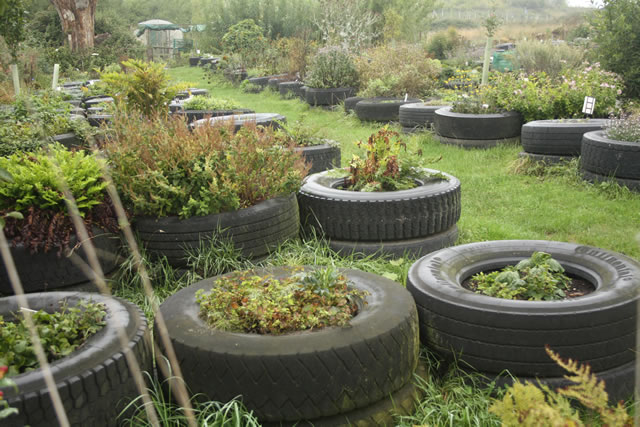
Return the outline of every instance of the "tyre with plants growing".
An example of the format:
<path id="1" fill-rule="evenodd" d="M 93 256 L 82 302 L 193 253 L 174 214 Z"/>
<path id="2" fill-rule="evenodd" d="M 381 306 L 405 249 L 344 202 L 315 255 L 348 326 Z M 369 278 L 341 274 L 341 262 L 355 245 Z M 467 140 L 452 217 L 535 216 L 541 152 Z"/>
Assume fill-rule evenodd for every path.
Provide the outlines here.
<path id="1" fill-rule="evenodd" d="M 352 95 L 357 88 L 358 84 L 358 74 L 352 59 L 347 52 L 337 47 L 329 47 L 319 51 L 313 59 L 304 82 L 306 87 L 305 92 L 305 98 L 307 103 L 314 106 L 331 106 L 339 103 Z"/>
<path id="2" fill-rule="evenodd" d="M 405 100 L 404 98 L 384 97 L 377 97 L 375 98 L 365 98 L 359 101 L 355 106 L 355 112 L 359 119 L 363 121 L 373 121 L 384 122 L 397 121 L 399 117 L 399 110 L 401 106 L 410 103 L 414 103 L 420 101 L 419 99 L 409 98 Z"/>
<path id="3" fill-rule="evenodd" d="M 417 316 L 411 296 L 398 284 L 382 277 L 356 270 L 334 270 L 309 267 L 269 267 L 219 276 L 199 282 L 170 296 L 160 307 L 184 375 L 185 382 L 194 393 L 202 393 L 215 400 L 227 401 L 241 394 L 243 402 L 264 423 L 286 423 L 307 422 L 317 425 L 341 425 L 371 418 L 373 408 L 381 408 L 378 419 L 391 422 L 386 404 L 395 398 L 399 408 L 412 409 L 411 399 L 415 399 L 412 377 L 418 362 Z M 307 302 L 319 300 L 321 294 L 325 302 L 338 303 L 342 309 L 326 311 L 323 305 L 313 305 L 314 315 L 298 315 Z M 272 314 L 275 307 L 286 308 L 278 322 Z M 238 298 L 244 301 L 242 308 L 233 302 Z M 242 280 L 248 287 L 235 287 Z M 253 286 L 261 291 L 252 292 Z"/>
<path id="4" fill-rule="evenodd" d="M 457 222 L 460 216 L 460 183 L 458 179 L 448 174 L 414 165 L 399 155 L 404 146 L 396 133 L 385 128 L 370 136 L 366 145 L 367 159 L 353 158 L 349 170 L 321 172 L 308 177 L 299 192 L 300 214 L 306 230 L 314 230 L 328 239 L 330 247 L 336 250 L 369 254 L 379 252 L 387 255 L 400 256 L 407 251 L 413 255 L 424 254 L 453 244 L 457 237 Z"/>
<path id="5" fill-rule="evenodd" d="M 564 371 L 546 355 L 545 345 L 564 357 L 590 364 L 594 373 L 616 378 L 620 387 L 633 388 L 633 376 L 621 381 L 620 372 L 629 372 L 634 359 L 636 310 L 640 280 L 640 263 L 623 255 L 602 249 L 570 243 L 546 241 L 508 240 L 467 244 L 434 252 L 418 260 L 409 271 L 407 288 L 415 298 L 420 318 L 422 343 L 448 358 L 455 356 L 479 371 L 494 375 L 506 370 L 518 377 L 538 377 L 551 383 L 560 381 Z M 497 275 L 494 271 L 514 265 L 496 277 L 496 282 L 511 283 L 502 294 L 511 300 L 478 293 L 473 284 L 484 277 Z M 510 293 L 515 289 L 537 289 L 541 282 L 560 298 L 548 301 L 548 293 L 543 294 L 544 300 L 527 300 L 535 297 L 535 293 L 521 296 Z M 549 270 L 564 272 L 571 279 L 569 287 L 557 287 L 540 264 L 541 259 Z M 535 252 L 543 252 L 551 257 L 553 262 L 541 256 Z M 528 277 L 519 272 L 528 267 Z"/>
<path id="6" fill-rule="evenodd" d="M 63 353 L 70 344 L 76 348 L 67 355 L 49 354 L 52 374 L 65 411 L 71 425 L 93 425 L 116 426 L 118 417 L 128 403 L 140 395 L 126 360 L 126 352 L 134 355 L 142 371 L 150 371 L 152 367 L 150 332 L 146 319 L 138 307 L 121 299 L 94 294 L 72 292 L 50 292 L 26 295 L 29 307 L 44 314 L 36 313 L 32 315 L 44 341 L 45 349 L 58 348 Z M 14 427 L 29 425 L 33 427 L 45 427 L 55 423 L 56 417 L 42 373 L 38 367 L 32 350 L 29 348 L 22 353 L 3 351 L 0 355 L 0 365 L 8 364 L 10 368 L 9 375 L 18 388 L 2 386 L 1 390 L 10 407 L 18 408 L 18 413 L 3 420 L 3 426 Z M 14 321 L 21 308 L 16 297 L 0 298 L 0 323 Z M 3 331 L 12 332 L 10 336 L 0 334 L 0 349 L 13 349 L 19 332 L 5 323 Z M 127 343 L 126 349 L 121 347 L 117 330 L 123 328 Z M 24 361 L 32 364 L 17 372 L 10 371 Z M 79 346 L 75 341 L 85 333 L 89 337 Z M 43 332 L 53 324 L 58 327 L 45 336 Z M 15 354 L 19 354 L 19 359 L 4 360 Z M 62 335 L 69 330 L 68 336 Z"/>

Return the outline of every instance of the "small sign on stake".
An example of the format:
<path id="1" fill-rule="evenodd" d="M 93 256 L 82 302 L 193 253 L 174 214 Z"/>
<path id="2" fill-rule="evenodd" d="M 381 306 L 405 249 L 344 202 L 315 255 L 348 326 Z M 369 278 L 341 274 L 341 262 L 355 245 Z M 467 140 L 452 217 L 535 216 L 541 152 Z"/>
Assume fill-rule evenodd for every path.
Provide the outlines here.
<path id="1" fill-rule="evenodd" d="M 408 98 L 408 93 L 405 93 L 404 100 L 404 102 L 406 102 Z"/>
<path id="2" fill-rule="evenodd" d="M 582 112 L 588 115 L 592 115 L 595 107 L 595 103 L 596 99 L 593 97 L 585 96 Z"/>

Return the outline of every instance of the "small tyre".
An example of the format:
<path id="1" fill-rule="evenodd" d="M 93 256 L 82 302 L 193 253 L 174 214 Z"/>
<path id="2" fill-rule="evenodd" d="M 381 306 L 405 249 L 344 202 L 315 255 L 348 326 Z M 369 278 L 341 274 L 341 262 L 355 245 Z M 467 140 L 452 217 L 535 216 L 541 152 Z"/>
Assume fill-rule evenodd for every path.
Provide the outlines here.
<path id="1" fill-rule="evenodd" d="M 520 114 L 516 112 L 510 112 L 490 114 L 472 114 L 456 113 L 451 111 L 451 107 L 445 107 L 435 111 L 434 116 L 434 126 L 437 134 L 448 139 L 459 140 L 501 140 L 518 137 L 520 136 L 522 121 Z"/>
<path id="2" fill-rule="evenodd" d="M 353 88 L 313 88 L 307 87 L 305 91 L 305 99 L 307 103 L 313 106 L 330 106 L 338 104 L 343 101 L 353 93 Z"/>
<path id="3" fill-rule="evenodd" d="M 52 373 L 66 413 L 72 426 L 116 426 L 118 417 L 127 404 L 140 395 L 133 378 L 124 352 L 133 352 L 142 370 L 150 372 L 153 368 L 149 327 L 141 309 L 131 303 L 117 298 L 77 292 L 51 292 L 26 295 L 31 309 L 51 312 L 60 309 L 60 301 L 66 301 L 69 307 L 74 307 L 82 300 L 89 300 L 106 305 L 106 325 L 68 356 L 51 363 Z M 20 427 L 27 425 L 34 427 L 48 427 L 55 423 L 56 417 L 42 373 L 40 369 L 12 377 L 18 387 L 0 387 L 9 405 L 18 409 L 19 413 L 2 420 L 5 427 Z M 20 308 L 16 297 L 0 298 L 0 315 L 9 320 Z M 118 337 L 117 328 L 123 328 L 128 342 L 126 349 L 122 351 Z"/>
<path id="4" fill-rule="evenodd" d="M 160 308 L 182 369 L 185 382 L 193 393 L 201 393 L 214 400 L 227 401 L 241 394 L 243 403 L 263 422 L 295 422 L 299 420 L 311 420 L 350 412 L 370 405 L 401 389 L 411 381 L 417 365 L 419 348 L 417 317 L 413 300 L 402 286 L 385 278 L 356 270 L 342 270 L 355 288 L 369 292 L 366 302 L 347 328 L 330 328 L 279 335 L 264 335 L 227 332 L 211 328 L 198 316 L 199 308 L 194 295 L 200 289 L 209 290 L 216 278 L 207 279 L 179 291 L 164 301 Z M 253 270 L 258 275 L 270 274 L 275 277 L 285 277 L 292 273 L 286 266 Z"/>
<path id="5" fill-rule="evenodd" d="M 230 240 L 246 257 L 257 258 L 263 257 L 285 241 L 298 235 L 300 223 L 298 206 L 295 195 L 292 194 L 286 197 L 279 197 L 264 201 L 250 207 L 236 211 L 185 219 L 174 217 L 154 218 L 146 217 L 134 218 L 133 227 L 148 252 L 155 256 L 166 256 L 172 266 L 185 267 L 189 251 L 199 248 L 201 242 L 217 237 Z"/>
<path id="6" fill-rule="evenodd" d="M 233 122 L 236 132 L 243 126 L 249 123 L 254 123 L 259 126 L 271 127 L 276 129 L 280 127 L 280 123 L 286 122 L 286 117 L 276 113 L 256 113 L 252 114 L 244 114 L 228 116 L 214 117 L 195 121 L 190 125 L 195 127 L 204 125 L 204 123 L 208 121 L 213 124 Z"/>
<path id="7" fill-rule="evenodd" d="M 293 97 L 298 98 L 303 94 L 302 89 L 304 85 L 301 81 L 284 81 L 278 84 L 278 88 L 280 95 L 284 98 L 289 98 Z"/>
<path id="8" fill-rule="evenodd" d="M 588 172 L 603 176 L 610 176 L 618 179 L 633 180 L 640 180 L 640 144 L 636 142 L 629 142 L 610 139 L 605 136 L 604 131 L 587 132 L 583 136 L 582 142 L 581 169 Z"/>
<path id="9" fill-rule="evenodd" d="M 584 133 L 603 129 L 607 122 L 605 119 L 564 119 L 560 120 L 541 120 L 529 122 L 523 125 L 521 131 L 521 143 L 525 152 L 544 155 L 563 156 L 579 156 L 581 152 L 582 138 Z"/>
<path id="10" fill-rule="evenodd" d="M 399 111 L 399 123 L 405 128 L 429 128 L 434 121 L 435 113 L 436 110 L 447 107 L 446 105 L 429 105 L 425 103 L 417 102 L 419 103 L 411 103 L 400 106 Z"/>
<path id="11" fill-rule="evenodd" d="M 356 114 L 361 121 L 377 121 L 382 122 L 397 121 L 399 117 L 399 107 L 408 103 L 414 103 L 421 100 L 411 98 L 405 101 L 403 98 L 390 98 L 381 97 L 379 98 L 366 98 L 358 102 L 355 107 Z"/>
<path id="12" fill-rule="evenodd" d="M 354 97 L 349 97 L 344 100 L 344 109 L 347 113 L 355 110 L 355 107 L 357 103 L 366 98 L 362 97 L 356 96 Z"/>
<path id="13" fill-rule="evenodd" d="M 340 167 L 341 155 L 340 146 L 334 141 L 327 141 L 326 143 L 315 145 L 298 147 L 297 150 L 301 152 L 306 162 L 311 164 L 311 168 L 307 174 L 312 174 L 335 168 Z"/>
<path id="14" fill-rule="evenodd" d="M 93 279 L 87 276 L 84 271 L 69 258 L 71 250 L 80 255 L 84 263 L 88 262 L 83 248 L 84 243 L 80 244 L 74 234 L 69 241 L 69 250 L 58 256 L 54 249 L 48 252 L 40 252 L 32 254 L 30 250 L 21 244 L 9 248 L 24 289 L 28 293 L 55 290 L 66 287 L 86 284 Z M 105 275 L 115 271 L 118 266 L 117 260 L 120 243 L 119 237 L 106 232 L 94 226 L 92 230 L 93 237 L 90 241 L 96 249 L 102 270 Z M 9 295 L 14 294 L 4 263 L 0 267 L 0 294 Z"/>
<path id="15" fill-rule="evenodd" d="M 564 357 L 590 364 L 594 372 L 606 371 L 634 361 L 636 309 L 640 284 L 640 263 L 621 254 L 592 247 L 560 242 L 542 241 L 510 240 L 467 244 L 434 252 L 418 260 L 411 268 L 408 275 L 407 288 L 415 298 L 420 318 L 422 342 L 447 357 L 460 353 L 462 360 L 481 372 L 498 373 L 506 369 L 516 376 L 535 377 L 561 377 L 565 372 L 545 353 L 545 344 Z M 476 293 L 463 287 L 462 283 L 474 274 L 499 269 L 529 257 L 535 251 L 543 251 L 552 255 L 565 269 L 569 275 L 577 276 L 595 286 L 594 292 L 581 297 L 556 301 L 529 301 L 500 299 Z"/>
<path id="16" fill-rule="evenodd" d="M 404 240 L 425 237 L 451 229 L 457 222 L 460 216 L 460 181 L 451 175 L 444 173 L 448 180 L 429 181 L 421 182 L 420 186 L 407 190 L 383 192 L 363 192 L 342 190 L 337 187 L 344 183 L 344 178 L 337 178 L 330 176 L 327 171 L 307 176 L 299 192 L 299 199 L 302 221 L 330 239 L 360 242 L 374 242 Z M 425 172 L 433 173 L 439 172 L 425 168 Z"/>

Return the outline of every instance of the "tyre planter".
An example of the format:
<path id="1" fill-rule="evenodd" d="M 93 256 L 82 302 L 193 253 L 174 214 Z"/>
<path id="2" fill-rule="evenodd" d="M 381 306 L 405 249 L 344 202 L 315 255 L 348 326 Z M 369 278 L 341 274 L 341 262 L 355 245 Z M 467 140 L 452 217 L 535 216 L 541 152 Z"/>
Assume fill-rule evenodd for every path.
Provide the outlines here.
<path id="1" fill-rule="evenodd" d="M 95 127 L 99 127 L 103 125 L 109 126 L 108 125 L 110 124 L 113 117 L 111 114 L 92 114 L 94 115 L 89 115 L 87 116 L 87 120 L 91 126 Z"/>
<path id="2" fill-rule="evenodd" d="M 640 143 L 620 141 L 607 138 L 602 130 L 585 133 L 582 140 L 582 153 L 580 161 L 581 170 L 584 178 L 592 182 L 598 182 L 613 179 L 632 190 L 640 191 Z"/>
<path id="3" fill-rule="evenodd" d="M 399 120 L 404 132 L 409 133 L 430 128 L 434 121 L 435 113 L 437 109 L 448 107 L 444 105 L 428 105 L 424 103 L 408 103 L 399 107 Z"/>
<path id="4" fill-rule="evenodd" d="M 379 98 L 366 98 L 358 102 L 355 107 L 356 114 L 361 121 L 375 121 L 384 122 L 397 121 L 399 117 L 399 107 L 408 103 L 414 103 L 421 100 L 411 98 L 405 101 L 403 98 L 387 98 L 381 97 Z"/>
<path id="5" fill-rule="evenodd" d="M 546 344 L 564 358 L 572 358 L 582 363 L 589 363 L 596 374 L 624 368 L 634 360 L 637 293 L 640 286 L 640 264 L 624 255 L 592 247 L 560 242 L 514 240 L 475 243 L 444 249 L 423 257 L 412 266 L 408 274 L 407 289 L 412 293 L 418 307 L 422 342 L 447 358 L 457 354 L 460 359 L 481 372 L 496 374 L 506 369 L 513 375 L 525 377 L 539 377 L 558 382 L 566 372 L 547 356 L 544 348 Z M 529 301 L 500 299 L 476 293 L 463 287 L 462 282 L 474 274 L 499 269 L 529 257 L 535 251 L 546 251 L 563 266 L 568 274 L 585 280 L 594 286 L 594 292 L 575 298 L 556 301 Z M 627 378 L 633 388 L 633 375 Z"/>
<path id="6" fill-rule="evenodd" d="M 66 134 L 61 134 L 53 136 L 53 140 L 59 143 L 68 148 L 75 148 L 82 147 L 86 145 L 84 141 L 74 133 L 64 133 Z"/>
<path id="7" fill-rule="evenodd" d="M 190 57 L 189 60 L 189 65 L 192 67 L 194 67 L 198 65 L 201 59 L 201 57 Z"/>
<path id="8" fill-rule="evenodd" d="M 517 112 L 509 112 L 493 114 L 465 114 L 452 112 L 450 106 L 435 111 L 434 127 L 440 141 L 445 144 L 456 145 L 465 148 L 487 148 L 495 146 L 499 143 L 516 141 L 521 132 L 522 118 Z"/>
<path id="9" fill-rule="evenodd" d="M 233 115 L 238 115 L 251 114 L 255 111 L 248 109 L 242 109 L 226 110 L 180 110 L 173 113 L 174 115 L 183 116 L 189 124 L 195 122 L 193 121 L 201 120 L 212 117 L 221 117 Z"/>
<path id="10" fill-rule="evenodd" d="M 18 272 L 24 291 L 28 293 L 53 290 L 63 290 L 64 287 L 89 285 L 93 281 L 70 258 L 70 249 L 58 256 L 55 250 L 32 254 L 30 250 L 21 244 L 16 246 L 10 246 L 10 251 Z M 121 244 L 118 237 L 94 227 L 92 231 L 94 236 L 91 241 L 97 250 L 98 258 L 105 275 L 117 270 L 117 254 Z M 0 294 L 7 295 L 13 295 L 13 289 L 9 280 L 6 268 L 3 263 L 0 267 Z M 84 250 L 85 243 L 78 243 L 77 236 L 72 236 L 69 243 L 69 247 L 82 258 L 84 262 L 88 262 Z"/>
<path id="11" fill-rule="evenodd" d="M 276 113 L 257 113 L 253 114 L 245 114 L 228 116 L 214 117 L 207 119 L 197 120 L 191 124 L 195 127 L 204 125 L 207 121 L 213 124 L 226 123 L 232 120 L 236 132 L 243 126 L 249 123 L 254 123 L 259 126 L 271 127 L 276 129 L 280 127 L 279 123 L 286 122 L 286 117 Z"/>
<path id="12" fill-rule="evenodd" d="M 278 84 L 278 90 L 280 94 L 283 98 L 301 98 L 304 94 L 303 89 L 304 83 L 297 81 L 284 81 Z"/>
<path id="13" fill-rule="evenodd" d="M 207 89 L 191 88 L 190 89 L 181 91 L 177 93 L 174 99 L 177 100 L 183 100 L 188 98 L 192 96 L 208 96 L 209 92 Z"/>
<path id="14" fill-rule="evenodd" d="M 145 318 L 140 309 L 127 301 L 102 295 L 73 292 L 53 292 L 27 295 L 30 309 L 52 312 L 60 309 L 59 301 L 66 300 L 69 307 L 74 307 L 82 300 L 90 299 L 94 302 L 106 304 L 106 325 L 68 356 L 51 363 L 52 373 L 66 413 L 72 426 L 116 426 L 118 416 L 128 403 L 140 395 L 125 358 L 125 352 L 133 352 L 142 370 L 153 370 L 149 329 Z M 19 413 L 3 420 L 2 425 L 8 427 L 28 426 L 35 427 L 46 427 L 56 424 L 56 417 L 42 373 L 39 369 L 10 378 L 17 384 L 17 391 L 12 387 L 0 388 L 10 406 L 18 409 Z M 10 320 L 20 308 L 16 297 L 0 298 L 0 315 Z M 117 335 L 117 328 L 123 328 L 128 342 L 126 350 L 122 351 Z"/>
<path id="15" fill-rule="evenodd" d="M 279 85 L 280 83 L 287 82 L 291 80 L 290 78 L 285 76 L 286 77 L 273 77 L 268 80 L 267 85 L 268 88 L 275 92 L 279 92 Z"/>
<path id="16" fill-rule="evenodd" d="M 344 100 L 344 109 L 346 113 L 348 113 L 355 110 L 355 107 L 357 103 L 366 98 L 362 97 L 354 96 L 356 97 L 349 97 Z"/>
<path id="17" fill-rule="evenodd" d="M 340 103 L 352 94 L 353 90 L 352 88 L 328 88 L 324 89 L 307 87 L 305 91 L 305 99 L 307 103 L 313 106 L 331 106 Z"/>
<path id="18" fill-rule="evenodd" d="M 83 103 L 83 108 L 88 109 L 94 107 L 95 107 L 99 104 L 106 103 L 111 103 L 115 100 L 111 97 L 100 96 L 98 97 L 92 97 L 84 100 Z"/>
<path id="19" fill-rule="evenodd" d="M 257 85 L 263 87 L 263 88 L 267 86 L 268 82 L 273 76 L 265 76 L 263 77 L 256 77 L 250 78 L 248 79 L 249 83 Z"/>
<path id="20" fill-rule="evenodd" d="M 549 163 L 561 160 L 569 160 L 573 157 L 579 156 L 581 152 L 582 138 L 584 133 L 603 129 L 606 124 L 607 120 L 603 119 L 563 119 L 561 120 L 540 120 L 527 123 L 522 126 L 521 135 L 521 141 L 524 151 L 523 156 L 531 157 L 534 160 L 542 160 Z"/>
<path id="21" fill-rule="evenodd" d="M 143 217 L 134 218 L 132 226 L 149 253 L 154 256 L 166 256 L 170 264 L 177 267 L 185 267 L 189 251 L 200 248 L 200 243 L 215 238 L 228 239 L 246 257 L 255 259 L 263 257 L 287 240 L 298 235 L 300 222 L 298 206 L 294 194 L 284 197 L 279 197 L 261 202 L 253 206 L 235 211 L 183 219 L 176 217 L 165 217 L 161 218 Z"/>
<path id="22" fill-rule="evenodd" d="M 456 224 L 460 216 L 460 183 L 458 179 L 448 174 L 443 174 L 449 179 L 435 182 L 421 182 L 421 185 L 413 189 L 389 192 L 361 192 L 344 190 L 337 188 L 344 184 L 344 178 L 333 178 L 327 171 L 308 176 L 299 192 L 299 200 L 302 220 L 305 230 L 314 230 L 328 239 L 330 247 L 337 251 L 369 254 L 380 252 L 385 255 L 402 256 L 405 251 L 413 255 L 424 254 L 453 244 L 457 237 Z M 425 172 L 438 172 L 426 168 Z"/>
<path id="23" fill-rule="evenodd" d="M 211 328 L 198 316 L 199 308 L 194 295 L 198 289 L 209 290 L 216 278 L 207 279 L 181 290 L 166 300 L 160 308 L 182 369 L 186 384 L 194 394 L 201 393 L 214 400 L 227 401 L 241 394 L 243 403 L 264 423 L 291 423 L 306 420 L 315 425 L 346 425 L 345 418 L 358 426 L 357 411 L 387 399 L 410 384 L 418 359 L 417 317 L 413 300 L 401 285 L 379 276 L 355 270 L 342 271 L 356 288 L 370 293 L 348 327 L 331 328 L 278 335 L 265 335 L 225 332 Z M 270 274 L 279 279 L 291 274 L 291 268 L 274 267 L 254 270 L 259 275 Z"/>
<path id="24" fill-rule="evenodd" d="M 239 83 L 248 78 L 248 74 L 246 70 L 242 69 L 239 69 L 235 70 L 228 70 L 224 72 L 224 76 L 233 83 Z"/>
<path id="25" fill-rule="evenodd" d="M 312 174 L 335 168 L 340 167 L 341 157 L 341 153 L 339 145 L 334 141 L 329 141 L 325 143 L 311 146 L 306 146 L 298 147 L 297 150 L 301 152 L 306 162 L 311 164 L 311 168 L 307 174 Z"/>

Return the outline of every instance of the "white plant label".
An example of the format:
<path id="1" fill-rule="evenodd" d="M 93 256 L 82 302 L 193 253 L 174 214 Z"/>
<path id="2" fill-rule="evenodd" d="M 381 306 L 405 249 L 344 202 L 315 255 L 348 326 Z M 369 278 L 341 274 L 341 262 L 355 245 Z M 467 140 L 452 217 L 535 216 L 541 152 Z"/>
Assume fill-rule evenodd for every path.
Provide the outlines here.
<path id="1" fill-rule="evenodd" d="M 585 114 L 592 115 L 594 110 L 595 106 L 596 99 L 593 97 L 585 96 L 582 112 Z"/>
<path id="2" fill-rule="evenodd" d="M 404 102 L 406 102 L 408 98 L 408 93 L 405 93 Z"/>

